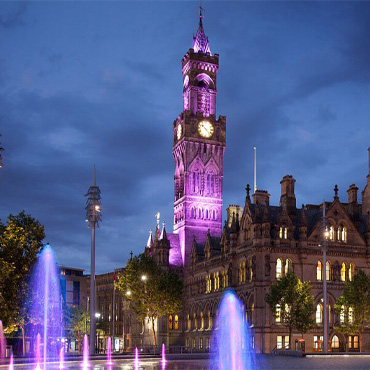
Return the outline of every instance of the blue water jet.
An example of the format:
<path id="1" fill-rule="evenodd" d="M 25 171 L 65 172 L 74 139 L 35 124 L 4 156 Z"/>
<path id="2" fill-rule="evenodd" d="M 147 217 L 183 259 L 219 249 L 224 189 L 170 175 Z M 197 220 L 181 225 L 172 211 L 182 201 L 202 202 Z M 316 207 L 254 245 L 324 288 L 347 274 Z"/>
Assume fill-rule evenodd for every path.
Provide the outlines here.
<path id="1" fill-rule="evenodd" d="M 229 370 L 248 370 L 254 368 L 254 352 L 252 346 L 252 338 L 244 318 L 244 307 L 242 303 L 235 294 L 233 290 L 227 289 L 223 295 L 219 306 L 217 322 L 213 334 L 211 350 L 212 354 L 210 364 L 210 369 Z"/>
<path id="2" fill-rule="evenodd" d="M 62 308 L 62 298 L 60 290 L 60 275 L 52 248 L 47 243 L 44 247 L 33 270 L 30 285 L 28 300 L 28 311 L 31 323 L 28 334 L 32 339 L 34 346 L 37 342 L 37 333 L 41 338 L 41 353 L 43 357 L 44 369 L 47 361 L 58 358 L 64 335 L 64 320 Z"/>

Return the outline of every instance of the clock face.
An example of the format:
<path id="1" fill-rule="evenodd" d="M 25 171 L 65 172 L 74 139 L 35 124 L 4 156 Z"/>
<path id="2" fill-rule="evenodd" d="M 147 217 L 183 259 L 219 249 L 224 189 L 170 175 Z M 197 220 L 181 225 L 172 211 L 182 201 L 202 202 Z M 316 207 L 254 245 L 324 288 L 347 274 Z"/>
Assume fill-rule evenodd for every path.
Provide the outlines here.
<path id="1" fill-rule="evenodd" d="M 198 131 L 201 136 L 205 138 L 209 138 L 213 135 L 214 129 L 213 125 L 208 121 L 204 120 L 204 121 L 199 122 L 198 127 Z"/>
<path id="2" fill-rule="evenodd" d="M 179 141 L 182 135 L 182 126 L 179 124 L 177 127 L 177 138 Z"/>

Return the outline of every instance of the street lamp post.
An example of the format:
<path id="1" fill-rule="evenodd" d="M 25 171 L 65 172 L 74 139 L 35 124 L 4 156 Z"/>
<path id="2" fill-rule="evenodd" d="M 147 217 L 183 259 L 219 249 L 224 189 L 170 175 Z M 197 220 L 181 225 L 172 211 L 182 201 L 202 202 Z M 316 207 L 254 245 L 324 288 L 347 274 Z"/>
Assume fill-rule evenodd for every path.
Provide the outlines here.
<path id="1" fill-rule="evenodd" d="M 89 187 L 88 192 L 84 195 L 87 197 L 86 206 L 86 221 L 88 222 L 91 229 L 91 261 L 90 284 L 90 336 L 89 341 L 90 355 L 96 354 L 95 353 L 96 320 L 95 314 L 96 304 L 95 270 L 95 230 L 98 223 L 101 219 L 101 202 L 100 189 L 96 185 L 95 164 L 94 167 L 93 185 Z"/>

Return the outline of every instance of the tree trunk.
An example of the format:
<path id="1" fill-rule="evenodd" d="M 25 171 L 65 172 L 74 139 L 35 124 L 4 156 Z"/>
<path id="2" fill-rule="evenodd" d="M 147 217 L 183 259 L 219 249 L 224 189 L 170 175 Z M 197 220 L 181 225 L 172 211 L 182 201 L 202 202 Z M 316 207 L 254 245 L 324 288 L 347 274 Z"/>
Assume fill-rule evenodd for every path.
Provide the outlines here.
<path id="1" fill-rule="evenodd" d="M 24 326 L 21 327 L 22 333 L 22 351 L 24 358 L 26 354 L 25 341 L 25 330 Z"/>
<path id="2" fill-rule="evenodd" d="M 363 339 L 362 331 L 360 331 L 359 334 L 359 351 L 362 352 L 362 343 L 363 345 L 362 341 Z"/>
<path id="3" fill-rule="evenodd" d="M 154 320 L 156 320 L 152 317 L 151 319 L 152 323 L 153 339 L 153 354 L 155 354 L 156 344 L 157 346 L 156 339 L 155 324 Z"/>

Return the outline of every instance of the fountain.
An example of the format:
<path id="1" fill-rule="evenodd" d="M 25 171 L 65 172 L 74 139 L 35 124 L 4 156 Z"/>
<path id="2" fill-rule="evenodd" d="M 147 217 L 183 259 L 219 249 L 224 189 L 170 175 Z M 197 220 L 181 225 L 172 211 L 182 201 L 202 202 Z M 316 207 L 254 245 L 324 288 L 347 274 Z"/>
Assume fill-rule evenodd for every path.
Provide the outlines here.
<path id="1" fill-rule="evenodd" d="M 135 351 L 134 364 L 135 370 L 138 369 L 139 365 L 139 352 L 137 347 L 136 346 Z"/>
<path id="2" fill-rule="evenodd" d="M 83 360 L 82 367 L 85 369 L 89 367 L 89 347 L 88 338 L 86 334 L 85 333 L 83 340 Z"/>
<path id="3" fill-rule="evenodd" d="M 0 361 L 5 358 L 6 354 L 6 341 L 3 330 L 3 325 L 1 319 L 0 321 Z"/>
<path id="4" fill-rule="evenodd" d="M 14 370 L 14 363 L 13 354 L 11 354 L 10 358 L 10 362 L 8 368 L 8 370 Z"/>
<path id="5" fill-rule="evenodd" d="M 107 364 L 109 365 L 113 365 L 112 358 L 112 350 L 111 341 L 111 337 L 108 337 L 107 344 Z"/>
<path id="6" fill-rule="evenodd" d="M 59 368 L 60 370 L 64 369 L 64 349 L 63 346 L 60 350 L 59 357 Z"/>
<path id="7" fill-rule="evenodd" d="M 62 309 L 60 289 L 60 275 L 56 263 L 54 253 L 51 247 L 47 243 L 44 247 L 39 257 L 31 277 L 27 310 L 31 319 L 32 324 L 28 334 L 36 345 L 36 354 L 42 348 L 43 356 L 44 369 L 46 369 L 46 362 L 52 359 L 57 359 L 59 355 L 59 351 L 62 345 L 62 339 L 64 335 L 64 330 Z M 39 364 L 40 366 L 41 358 L 39 358 Z"/>
<path id="8" fill-rule="evenodd" d="M 162 358 L 161 356 L 162 365 L 165 364 L 166 364 L 166 356 L 165 345 L 163 342 L 162 347 Z"/>
<path id="9" fill-rule="evenodd" d="M 228 288 L 223 295 L 219 308 L 217 329 L 214 332 L 212 341 L 215 347 L 210 363 L 210 369 L 229 370 L 248 370 L 254 368 L 252 352 L 253 354 L 251 339 L 247 326 L 244 320 L 244 312 L 243 305 L 232 290 Z"/>

